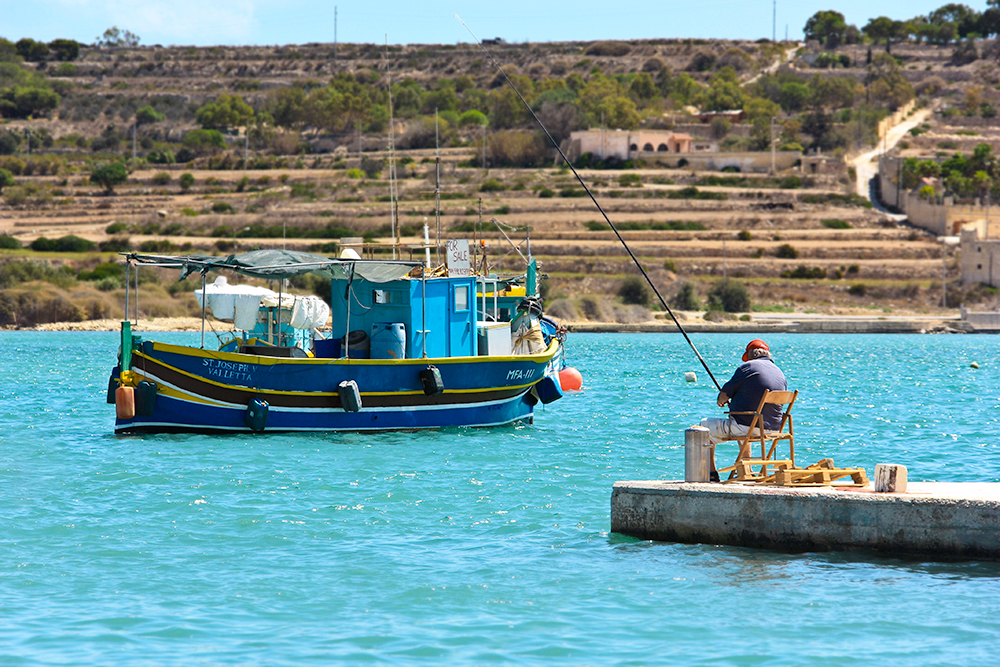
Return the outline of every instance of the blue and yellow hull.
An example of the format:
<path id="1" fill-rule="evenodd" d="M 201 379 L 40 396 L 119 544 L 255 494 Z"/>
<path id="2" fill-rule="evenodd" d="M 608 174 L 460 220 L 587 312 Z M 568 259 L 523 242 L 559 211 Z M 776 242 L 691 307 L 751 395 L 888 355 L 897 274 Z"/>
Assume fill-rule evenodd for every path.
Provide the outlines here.
<path id="1" fill-rule="evenodd" d="M 554 371 L 552 361 L 560 354 L 561 344 L 555 339 L 544 352 L 534 355 L 495 357 L 462 357 L 429 359 L 376 360 L 269 357 L 208 350 L 144 341 L 132 353 L 126 384 L 155 383 L 155 399 L 131 419 L 116 419 L 116 434 L 170 432 L 251 432 L 246 420 L 248 406 L 256 399 L 267 403 L 265 432 L 433 429 L 450 426 L 494 426 L 531 420 L 536 398 L 530 390 Z M 341 382 L 354 380 L 360 389 L 361 409 L 353 413 L 344 407 L 337 389 Z M 418 374 L 431 364 L 439 370 L 445 388 L 440 394 L 426 395 Z"/>

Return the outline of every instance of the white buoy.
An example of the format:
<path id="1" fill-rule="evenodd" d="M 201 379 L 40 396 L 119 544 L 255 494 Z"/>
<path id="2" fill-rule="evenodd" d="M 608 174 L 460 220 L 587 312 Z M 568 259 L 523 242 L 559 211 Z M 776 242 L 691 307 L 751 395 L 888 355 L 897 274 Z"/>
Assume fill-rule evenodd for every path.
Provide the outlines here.
<path id="1" fill-rule="evenodd" d="M 695 372 L 685 372 L 684 377 L 685 375 L 685 380 L 688 382 L 696 382 L 696 376 Z"/>
<path id="2" fill-rule="evenodd" d="M 970 367 L 974 369 L 978 369 L 979 367 L 978 363 L 976 362 L 972 362 L 970 365 Z"/>

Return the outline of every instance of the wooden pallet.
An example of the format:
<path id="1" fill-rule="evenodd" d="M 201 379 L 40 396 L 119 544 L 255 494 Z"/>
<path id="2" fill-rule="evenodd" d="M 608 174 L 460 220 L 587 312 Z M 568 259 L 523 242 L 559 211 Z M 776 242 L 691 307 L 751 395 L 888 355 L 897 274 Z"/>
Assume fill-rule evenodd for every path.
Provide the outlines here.
<path id="1" fill-rule="evenodd" d="M 744 482 L 767 485 L 799 487 L 808 486 L 828 486 L 839 480 L 843 480 L 839 485 L 847 485 L 846 477 L 850 477 L 854 486 L 868 486 L 868 479 L 864 468 L 836 468 L 832 459 L 825 458 L 804 468 L 793 467 L 790 460 L 750 459 L 742 459 L 733 468 L 733 474 L 727 482 Z M 766 472 L 768 467 L 773 467 L 774 471 L 770 473 Z M 759 467 L 761 471 L 754 471 L 753 467 Z"/>

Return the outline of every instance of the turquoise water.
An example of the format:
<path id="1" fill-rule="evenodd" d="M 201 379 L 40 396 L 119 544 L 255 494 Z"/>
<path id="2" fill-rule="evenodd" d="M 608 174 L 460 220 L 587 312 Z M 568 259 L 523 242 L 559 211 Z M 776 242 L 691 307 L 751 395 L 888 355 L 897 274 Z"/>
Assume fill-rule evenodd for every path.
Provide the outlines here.
<path id="1" fill-rule="evenodd" d="M 683 474 L 683 428 L 716 410 L 715 389 L 679 335 L 570 335 L 569 360 L 583 372 L 586 389 L 537 412 L 534 427 L 375 435 L 113 437 L 113 407 L 104 403 L 107 379 L 118 344 L 116 334 L 0 332 L 4 356 L 0 377 L 0 665 L 605 664 L 995 664 L 1000 634 L 1000 564 L 911 562 L 865 554 L 787 554 L 729 547 L 642 542 L 609 533 L 610 488 L 615 480 L 680 478 Z M 911 480 L 1000 481 L 998 338 L 987 336 L 769 336 L 779 365 L 802 395 L 795 408 L 799 460 L 832 456 L 838 464 L 872 467 L 883 460 L 907 464 Z M 748 336 L 702 335 L 694 339 L 721 382 L 732 372 Z M 199 334 L 160 334 L 161 340 L 196 344 Z M 684 383 L 683 371 L 698 372 L 697 384 Z"/>

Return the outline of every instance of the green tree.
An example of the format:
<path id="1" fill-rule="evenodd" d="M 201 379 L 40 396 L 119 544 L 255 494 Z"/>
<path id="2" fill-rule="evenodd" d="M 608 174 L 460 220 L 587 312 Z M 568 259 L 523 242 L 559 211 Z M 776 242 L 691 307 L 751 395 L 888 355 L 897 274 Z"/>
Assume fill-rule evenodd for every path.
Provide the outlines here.
<path id="1" fill-rule="evenodd" d="M 188 192 L 195 183 L 195 179 L 193 175 L 188 172 L 184 172 L 179 178 L 179 183 L 181 188 L 183 192 Z"/>
<path id="2" fill-rule="evenodd" d="M 703 91 L 702 104 L 702 109 L 709 111 L 720 111 L 742 109 L 747 100 L 748 96 L 739 83 L 736 72 L 730 67 L 725 67 L 712 75 L 708 83 L 708 88 Z"/>
<path id="3" fill-rule="evenodd" d="M 5 187 L 15 185 L 14 177 L 12 173 L 6 169 L 0 169 L 0 192 Z"/>
<path id="4" fill-rule="evenodd" d="M 884 16 L 871 19 L 861 30 L 877 45 L 880 41 L 885 41 L 886 53 L 891 53 L 891 45 L 893 41 L 898 41 L 906 37 L 910 32 L 909 27 L 903 22 L 894 20 Z"/>
<path id="5" fill-rule="evenodd" d="M 638 276 L 630 276 L 622 282 L 617 293 L 622 302 L 626 304 L 631 304 L 644 306 L 648 306 L 651 300 L 651 293 L 645 280 Z"/>
<path id="6" fill-rule="evenodd" d="M 53 91 L 45 88 L 30 86 L 20 86 L 16 85 L 10 88 L 0 89 L 0 115 L 15 118 L 26 118 L 34 116 L 43 116 L 58 107 L 61 100 L 60 96 Z"/>
<path id="7" fill-rule="evenodd" d="M 100 47 L 128 47 L 133 48 L 139 45 L 140 38 L 136 35 L 127 30 L 121 30 L 116 26 L 112 26 L 103 33 L 103 35 L 95 39 L 95 44 Z"/>
<path id="8" fill-rule="evenodd" d="M 829 10 L 817 12 L 807 20 L 804 29 L 805 39 L 810 40 L 815 40 L 823 43 L 824 47 L 831 50 L 836 48 L 843 43 L 848 28 L 844 15 L 836 11 Z"/>
<path id="9" fill-rule="evenodd" d="M 135 118 L 137 125 L 143 125 L 150 124 L 162 121 L 165 119 L 164 114 L 158 112 L 151 106 L 148 105 L 141 107 L 136 111 Z"/>
<path id="10" fill-rule="evenodd" d="M 49 42 L 48 46 L 57 60 L 65 62 L 73 61 L 78 58 L 80 51 L 80 44 L 76 40 L 59 38 Z"/>
<path id="11" fill-rule="evenodd" d="M 214 153 L 226 147 L 224 136 L 218 130 L 202 129 L 188 131 L 183 137 L 182 142 L 183 146 L 188 149 L 197 153 Z"/>
<path id="12" fill-rule="evenodd" d="M 674 308 L 681 310 L 693 311 L 700 310 L 701 306 L 695 286 L 691 283 L 685 282 L 680 287 L 671 300 L 670 305 Z"/>
<path id="13" fill-rule="evenodd" d="M 31 62 L 36 62 L 44 60 L 49 54 L 49 47 L 45 43 L 36 41 L 30 38 L 22 38 L 16 42 L 15 46 L 19 55 L 26 61 Z"/>
<path id="14" fill-rule="evenodd" d="M 752 306 L 751 298 L 748 290 L 745 285 L 737 281 L 729 279 L 724 279 L 716 284 L 709 293 L 709 306 L 711 310 L 723 310 L 727 312 L 748 312 Z"/>
<path id="15" fill-rule="evenodd" d="M 116 162 L 100 166 L 94 169 L 91 174 L 90 179 L 91 184 L 104 186 L 106 193 L 112 193 L 115 186 L 124 183 L 128 177 L 128 173 L 124 164 L 120 162 Z"/>
<path id="16" fill-rule="evenodd" d="M 204 105 L 196 113 L 196 119 L 205 129 L 227 130 L 231 128 L 246 126 L 254 114 L 254 110 L 238 95 L 222 94 L 215 100 Z"/>

